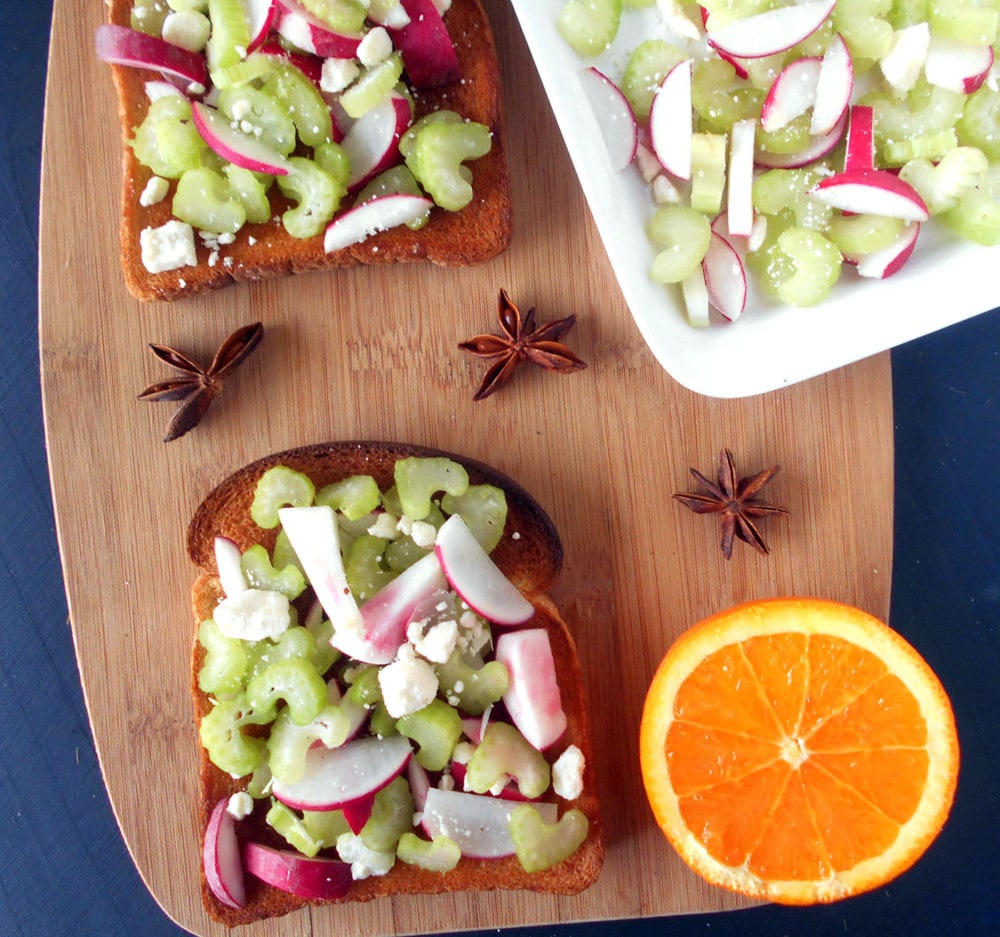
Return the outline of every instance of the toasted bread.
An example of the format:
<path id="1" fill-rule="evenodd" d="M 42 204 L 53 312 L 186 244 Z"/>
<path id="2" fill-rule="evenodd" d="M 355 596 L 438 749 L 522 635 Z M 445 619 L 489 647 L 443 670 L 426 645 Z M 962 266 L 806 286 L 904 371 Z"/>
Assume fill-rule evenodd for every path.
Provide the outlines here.
<path id="1" fill-rule="evenodd" d="M 414 456 L 448 455 L 466 467 L 472 484 L 489 483 L 505 490 L 509 514 L 502 539 L 492 553 L 494 561 L 534 605 L 534 617 L 525 625 L 548 630 L 568 729 L 546 757 L 551 761 L 571 743 L 579 747 L 585 758 L 582 795 L 572 801 L 559 800 L 560 812 L 573 807 L 583 812 L 590 823 L 586 840 L 571 857 L 541 872 L 527 873 L 514 856 L 490 860 L 463 859 L 447 873 L 432 872 L 398 862 L 386 875 L 355 881 L 344 901 L 366 901 L 390 895 L 502 889 L 518 889 L 572 895 L 593 884 L 601 870 L 604 848 L 582 675 L 573 638 L 553 603 L 544 594 L 558 576 L 562 560 L 562 546 L 551 520 L 525 490 L 493 468 L 461 457 L 409 445 L 388 443 L 340 442 L 302 448 L 269 456 L 236 472 L 214 489 L 196 511 L 189 528 L 188 551 L 200 574 L 192 592 L 195 622 L 210 618 L 222 595 L 214 555 L 215 536 L 231 538 L 244 550 L 257 542 L 272 550 L 276 533 L 258 528 L 248 515 L 257 481 L 268 468 L 281 464 L 307 474 L 318 487 L 354 474 L 372 474 L 383 491 L 391 486 L 396 459 Z M 247 877 L 246 905 L 236 910 L 217 901 L 202 871 L 202 888 L 205 905 L 212 917 L 230 926 L 290 912 L 310 902 Z M 201 829 L 205 829 L 215 803 L 245 786 L 214 766 L 201 749 Z M 288 846 L 262 821 L 260 809 L 240 823 L 240 835 L 279 848 Z M 193 654 L 192 689 L 198 722 L 213 705 L 197 684 L 204 653 L 196 639 Z M 557 800 L 550 789 L 545 798 Z"/>
<path id="2" fill-rule="evenodd" d="M 491 25 L 478 0 L 455 0 L 443 18 L 456 47 L 461 80 L 440 88 L 423 90 L 414 95 L 415 117 L 443 108 L 453 109 L 467 119 L 487 126 L 493 135 L 491 152 L 469 164 L 473 172 L 474 201 L 457 213 L 433 208 L 428 224 L 416 231 L 402 225 L 330 254 L 324 253 L 323 234 L 307 239 L 292 238 L 280 223 L 280 214 L 290 205 L 274 185 L 270 192 L 272 222 L 243 225 L 233 243 L 218 248 L 196 239 L 197 265 L 151 274 L 143 264 L 139 233 L 147 227 L 158 227 L 170 220 L 174 182 L 164 200 L 144 208 L 139 199 L 153 173 L 139 162 L 129 144 L 149 105 L 144 83 L 160 76 L 142 69 L 112 65 L 124 146 L 120 256 L 127 287 L 141 301 L 167 301 L 241 281 L 278 277 L 320 269 L 361 265 L 429 261 L 442 266 L 466 266 L 482 263 L 505 250 L 511 237 L 512 209 L 502 121 L 500 75 Z M 129 26 L 132 0 L 109 0 L 109 23 Z"/>

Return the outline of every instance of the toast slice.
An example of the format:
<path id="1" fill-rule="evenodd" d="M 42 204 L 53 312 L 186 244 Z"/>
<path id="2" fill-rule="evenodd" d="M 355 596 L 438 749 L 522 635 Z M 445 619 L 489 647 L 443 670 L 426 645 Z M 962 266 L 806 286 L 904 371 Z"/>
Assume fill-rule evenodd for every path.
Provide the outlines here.
<path id="1" fill-rule="evenodd" d="M 144 301 L 167 301 L 241 281 L 278 277 L 321 269 L 361 265 L 427 261 L 444 266 L 467 266 L 482 263 L 507 249 L 512 229 L 511 198 L 503 129 L 500 75 L 492 28 L 479 0 L 455 0 L 443 18 L 455 46 L 461 78 L 457 82 L 414 94 L 414 119 L 443 108 L 454 110 L 466 119 L 489 127 L 493 146 L 488 154 L 468 164 L 473 171 L 473 201 L 457 213 L 434 207 L 428 223 L 417 231 L 401 225 L 348 247 L 326 254 L 322 234 L 306 239 L 293 238 L 276 219 L 291 205 L 274 185 L 269 192 L 272 222 L 243 225 L 232 244 L 222 245 L 195 237 L 197 265 L 151 274 L 143 264 L 139 233 L 144 229 L 160 227 L 171 219 L 171 202 L 176 183 L 171 181 L 168 194 L 158 203 L 144 207 L 139 200 L 153 172 L 139 162 L 129 144 L 149 105 L 145 84 L 160 75 L 141 69 L 111 64 L 123 140 L 120 258 L 127 286 L 135 297 Z M 129 26 L 132 0 L 109 0 L 109 23 Z M 351 197 L 346 197 L 340 208 L 350 207 Z"/>
<path id="2" fill-rule="evenodd" d="M 591 885 L 600 873 L 604 852 L 593 758 L 582 675 L 573 638 L 554 604 L 544 594 L 558 576 L 562 560 L 561 542 L 549 517 L 522 487 L 488 466 L 464 458 L 411 445 L 369 442 L 339 442 L 292 450 L 266 457 L 236 472 L 215 488 L 198 508 L 189 526 L 188 551 L 200 573 L 192 592 L 195 622 L 211 617 L 223 594 L 216 566 L 214 547 L 216 536 L 230 538 L 244 550 L 257 543 L 273 551 L 276 531 L 260 529 L 249 516 L 258 479 L 269 469 L 280 464 L 309 475 L 318 490 L 326 484 L 358 474 L 372 475 L 383 492 L 392 486 L 396 460 L 416 456 L 448 456 L 466 467 L 471 485 L 487 483 L 504 489 L 508 511 L 503 535 L 490 557 L 534 606 L 534 615 L 523 627 L 544 628 L 549 635 L 567 728 L 564 733 L 544 754 L 550 763 L 571 744 L 578 746 L 584 757 L 582 792 L 572 800 L 559 799 L 550 788 L 541 798 L 557 802 L 560 815 L 572 808 L 585 814 L 589 825 L 586 839 L 570 857 L 541 871 L 525 872 L 516 856 L 485 860 L 462 857 L 455 868 L 445 873 L 425 870 L 398 860 L 387 874 L 356 880 L 343 901 L 365 901 L 398 894 L 431 894 L 444 892 L 513 889 L 572 895 Z M 212 917 L 230 927 L 290 912 L 312 902 L 246 876 L 246 903 L 238 909 L 219 902 L 201 869 L 204 904 Z M 236 779 L 214 766 L 203 747 L 200 751 L 200 816 L 203 831 L 214 807 L 222 799 L 246 788 L 247 778 Z M 267 807 L 266 799 L 237 827 L 240 841 L 252 840 L 277 848 L 290 848 L 262 819 Z M 192 689 L 198 725 L 214 704 L 200 688 L 198 674 L 204 660 L 202 645 L 195 639 L 193 652 Z M 336 858 L 336 851 L 326 849 L 320 854 Z"/>

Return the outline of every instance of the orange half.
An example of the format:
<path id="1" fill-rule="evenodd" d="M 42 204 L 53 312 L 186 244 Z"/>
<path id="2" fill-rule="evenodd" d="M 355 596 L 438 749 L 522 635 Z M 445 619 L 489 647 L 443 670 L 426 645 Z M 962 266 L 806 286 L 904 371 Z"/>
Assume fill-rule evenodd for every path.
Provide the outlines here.
<path id="1" fill-rule="evenodd" d="M 943 826 L 952 804 L 959 766 L 959 748 L 952 709 L 942 685 L 924 660 L 900 635 L 867 613 L 835 602 L 811 599 L 777 599 L 742 605 L 717 614 L 690 629 L 671 647 L 653 677 L 646 699 L 640 731 L 641 770 L 648 799 L 659 826 L 687 864 L 711 883 L 757 898 L 789 904 L 828 902 L 876 888 L 900 874 L 919 858 Z"/>

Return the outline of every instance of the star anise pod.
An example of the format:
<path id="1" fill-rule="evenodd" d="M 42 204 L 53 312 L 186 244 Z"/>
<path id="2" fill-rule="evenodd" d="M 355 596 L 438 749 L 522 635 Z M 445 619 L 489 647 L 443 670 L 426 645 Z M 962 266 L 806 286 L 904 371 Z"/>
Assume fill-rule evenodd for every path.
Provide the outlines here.
<path id="1" fill-rule="evenodd" d="M 672 497 L 698 514 L 713 513 L 721 514 L 721 550 L 728 561 L 731 557 L 735 537 L 742 540 L 766 556 L 770 551 L 755 523 L 754 518 L 790 513 L 787 509 L 759 500 L 756 496 L 780 470 L 780 466 L 775 465 L 752 476 L 741 478 L 737 475 L 732 452 L 725 448 L 720 454 L 718 484 L 714 483 L 692 467 L 690 473 L 703 489 L 696 493 L 675 493 Z"/>
<path id="2" fill-rule="evenodd" d="M 503 335 L 481 334 L 459 344 L 459 348 L 480 358 L 492 361 L 473 399 L 478 401 L 493 393 L 509 380 L 520 363 L 526 361 L 537 365 L 548 371 L 564 373 L 586 368 L 586 364 L 567 347 L 558 341 L 575 325 L 575 314 L 536 327 L 534 306 L 523 317 L 505 290 L 501 288 L 498 301 L 498 318 Z"/>
<path id="3" fill-rule="evenodd" d="M 139 399 L 150 401 L 182 401 L 167 427 L 163 442 L 175 440 L 196 426 L 215 397 L 221 392 L 225 378 L 250 355 L 264 335 L 261 322 L 239 328 L 222 343 L 207 370 L 182 353 L 168 346 L 150 343 L 149 346 L 157 358 L 180 371 L 183 375 L 151 384 L 139 395 Z"/>

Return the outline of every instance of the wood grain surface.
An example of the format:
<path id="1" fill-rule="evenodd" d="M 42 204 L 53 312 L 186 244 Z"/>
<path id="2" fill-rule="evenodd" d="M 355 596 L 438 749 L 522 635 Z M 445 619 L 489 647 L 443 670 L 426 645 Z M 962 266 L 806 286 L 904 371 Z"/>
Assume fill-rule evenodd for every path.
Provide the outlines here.
<path id="1" fill-rule="evenodd" d="M 240 931 L 250 934 L 401 934 L 672 914 L 740 907 L 740 901 L 690 874 L 655 828 L 640 784 L 636 740 L 644 687 L 671 640 L 697 619 L 740 600 L 786 594 L 827 596 L 888 616 L 892 553 L 892 414 L 889 353 L 789 388 L 744 400 L 710 400 L 683 389 L 657 365 L 634 326 L 606 259 L 512 14 L 503 0 L 487 2 L 501 52 L 515 211 L 514 245 L 498 260 L 474 269 L 356 269 L 246 285 L 178 304 L 141 305 L 126 293 L 118 263 L 119 139 L 111 77 L 91 52 L 104 5 L 57 0 L 54 12 L 43 156 L 40 285 L 41 370 L 52 485 L 74 640 L 97 749 L 117 820 L 143 878 L 168 915 L 195 934 L 218 934 L 199 903 L 195 736 L 188 690 L 191 567 L 185 553 L 186 522 L 206 492 L 235 468 L 269 452 L 318 441 L 358 438 L 410 441 L 454 451 L 491 463 L 523 484 L 549 512 L 563 536 L 566 566 L 553 594 L 575 632 L 587 680 L 608 843 L 606 868 L 596 887 L 567 900 L 523 893 L 400 899 L 311 910 Z M 564 377 L 524 369 L 495 397 L 471 401 L 483 367 L 457 350 L 459 340 L 493 329 L 499 287 L 544 319 L 576 313 L 580 321 L 566 339 L 590 367 Z M 783 467 L 767 494 L 792 513 L 764 524 L 773 555 L 763 558 L 739 543 L 729 564 L 718 551 L 718 526 L 670 501 L 671 492 L 689 488 L 689 465 L 711 475 L 721 447 L 731 447 L 746 474 L 777 462 Z M 167 445 L 160 441 L 173 405 L 140 402 L 135 397 L 149 382 L 167 376 L 145 346 L 152 341 L 174 345 L 206 363 L 219 342 L 239 325 L 260 319 L 266 338 L 192 434 Z"/>

